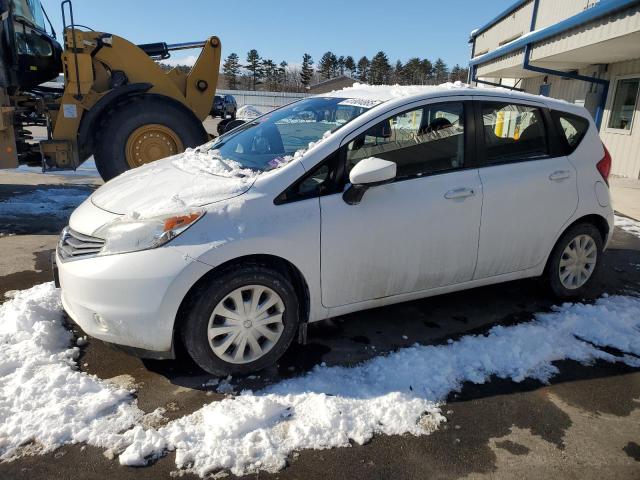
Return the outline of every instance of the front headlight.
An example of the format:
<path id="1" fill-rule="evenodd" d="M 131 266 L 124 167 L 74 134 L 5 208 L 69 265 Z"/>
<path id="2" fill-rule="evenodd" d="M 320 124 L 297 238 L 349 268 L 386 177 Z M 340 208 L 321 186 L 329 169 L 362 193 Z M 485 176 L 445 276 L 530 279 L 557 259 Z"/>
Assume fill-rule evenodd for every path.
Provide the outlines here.
<path id="1" fill-rule="evenodd" d="M 194 224 L 205 214 L 204 210 L 193 210 L 177 214 L 171 214 L 142 219 L 119 218 L 99 228 L 93 235 L 106 241 L 98 255 L 106 255 L 144 250 L 155 248 L 167 243 Z"/>

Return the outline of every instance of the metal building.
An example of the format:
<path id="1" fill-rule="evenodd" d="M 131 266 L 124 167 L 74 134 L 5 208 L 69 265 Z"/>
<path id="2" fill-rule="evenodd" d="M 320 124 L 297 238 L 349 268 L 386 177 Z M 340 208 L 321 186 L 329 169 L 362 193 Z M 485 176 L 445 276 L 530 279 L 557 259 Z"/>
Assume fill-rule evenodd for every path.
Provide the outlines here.
<path id="1" fill-rule="evenodd" d="M 640 179 L 640 0 L 519 0 L 486 24 L 471 33 L 472 57 L 470 64 L 470 79 L 472 83 L 509 87 L 582 104 L 590 111 L 599 127 L 602 139 L 610 151 L 614 160 L 612 174 Z"/>

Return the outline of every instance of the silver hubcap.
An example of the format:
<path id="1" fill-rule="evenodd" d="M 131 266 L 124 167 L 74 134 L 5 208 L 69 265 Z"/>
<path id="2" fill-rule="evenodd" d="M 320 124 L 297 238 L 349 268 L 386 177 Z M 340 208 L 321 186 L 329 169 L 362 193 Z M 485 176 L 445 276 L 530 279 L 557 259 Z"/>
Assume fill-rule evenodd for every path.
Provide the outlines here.
<path id="1" fill-rule="evenodd" d="M 279 295 L 273 290 L 265 286 L 257 285 L 249 285 L 234 290 L 222 299 L 215 308 L 210 318 L 208 326 L 208 333 L 209 343 L 215 355 L 226 362 L 237 364 L 247 363 L 257 360 L 271 350 L 280 338 L 284 330 L 283 318 L 284 308 L 284 303 Z"/>
<path id="2" fill-rule="evenodd" d="M 559 270 L 560 281 L 565 288 L 573 290 L 579 288 L 585 284 L 591 276 L 594 270 L 597 259 L 597 247 L 593 238 L 585 233 L 574 238 L 566 247 L 560 259 Z"/>

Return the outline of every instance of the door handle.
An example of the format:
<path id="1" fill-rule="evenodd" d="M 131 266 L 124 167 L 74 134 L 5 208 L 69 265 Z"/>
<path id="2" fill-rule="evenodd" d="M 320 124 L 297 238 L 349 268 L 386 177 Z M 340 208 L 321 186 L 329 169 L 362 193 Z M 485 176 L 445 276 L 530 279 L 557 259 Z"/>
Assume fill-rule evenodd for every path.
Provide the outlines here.
<path id="1" fill-rule="evenodd" d="M 554 181 L 559 181 L 570 178 L 571 172 L 568 170 L 557 170 L 559 171 L 555 171 L 549 175 L 549 180 Z"/>
<path id="2" fill-rule="evenodd" d="M 448 191 L 445 193 L 444 198 L 449 199 L 459 199 L 469 197 L 475 195 L 475 190 L 471 188 L 457 188 Z"/>

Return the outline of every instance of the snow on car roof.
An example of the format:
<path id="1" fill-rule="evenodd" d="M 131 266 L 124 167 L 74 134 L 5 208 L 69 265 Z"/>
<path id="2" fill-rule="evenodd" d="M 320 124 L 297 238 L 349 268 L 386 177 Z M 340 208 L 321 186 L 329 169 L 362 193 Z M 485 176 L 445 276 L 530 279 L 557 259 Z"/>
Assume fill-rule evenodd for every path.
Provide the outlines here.
<path id="1" fill-rule="evenodd" d="M 372 85 L 356 83 L 351 87 L 346 88 L 319 95 L 323 97 L 354 98 L 375 100 L 379 102 L 383 102 L 394 99 L 429 93 L 433 93 L 441 91 L 447 91 L 453 89 L 467 89 L 471 87 L 458 81 L 454 83 L 446 83 L 439 85 Z"/>
<path id="2" fill-rule="evenodd" d="M 502 87 L 489 87 L 480 86 L 476 87 L 457 81 L 444 83 L 439 85 L 371 85 L 357 83 L 350 87 L 318 95 L 320 97 L 331 97 L 355 99 L 359 99 L 370 103 L 377 104 L 393 100 L 411 97 L 420 97 L 431 94 L 444 93 L 450 94 L 455 90 L 455 94 L 468 95 L 475 95 L 504 96 L 553 104 L 563 110 L 572 110 L 568 106 L 582 109 L 563 100 L 523 92 Z M 371 107 L 371 105 L 362 105 Z"/>

